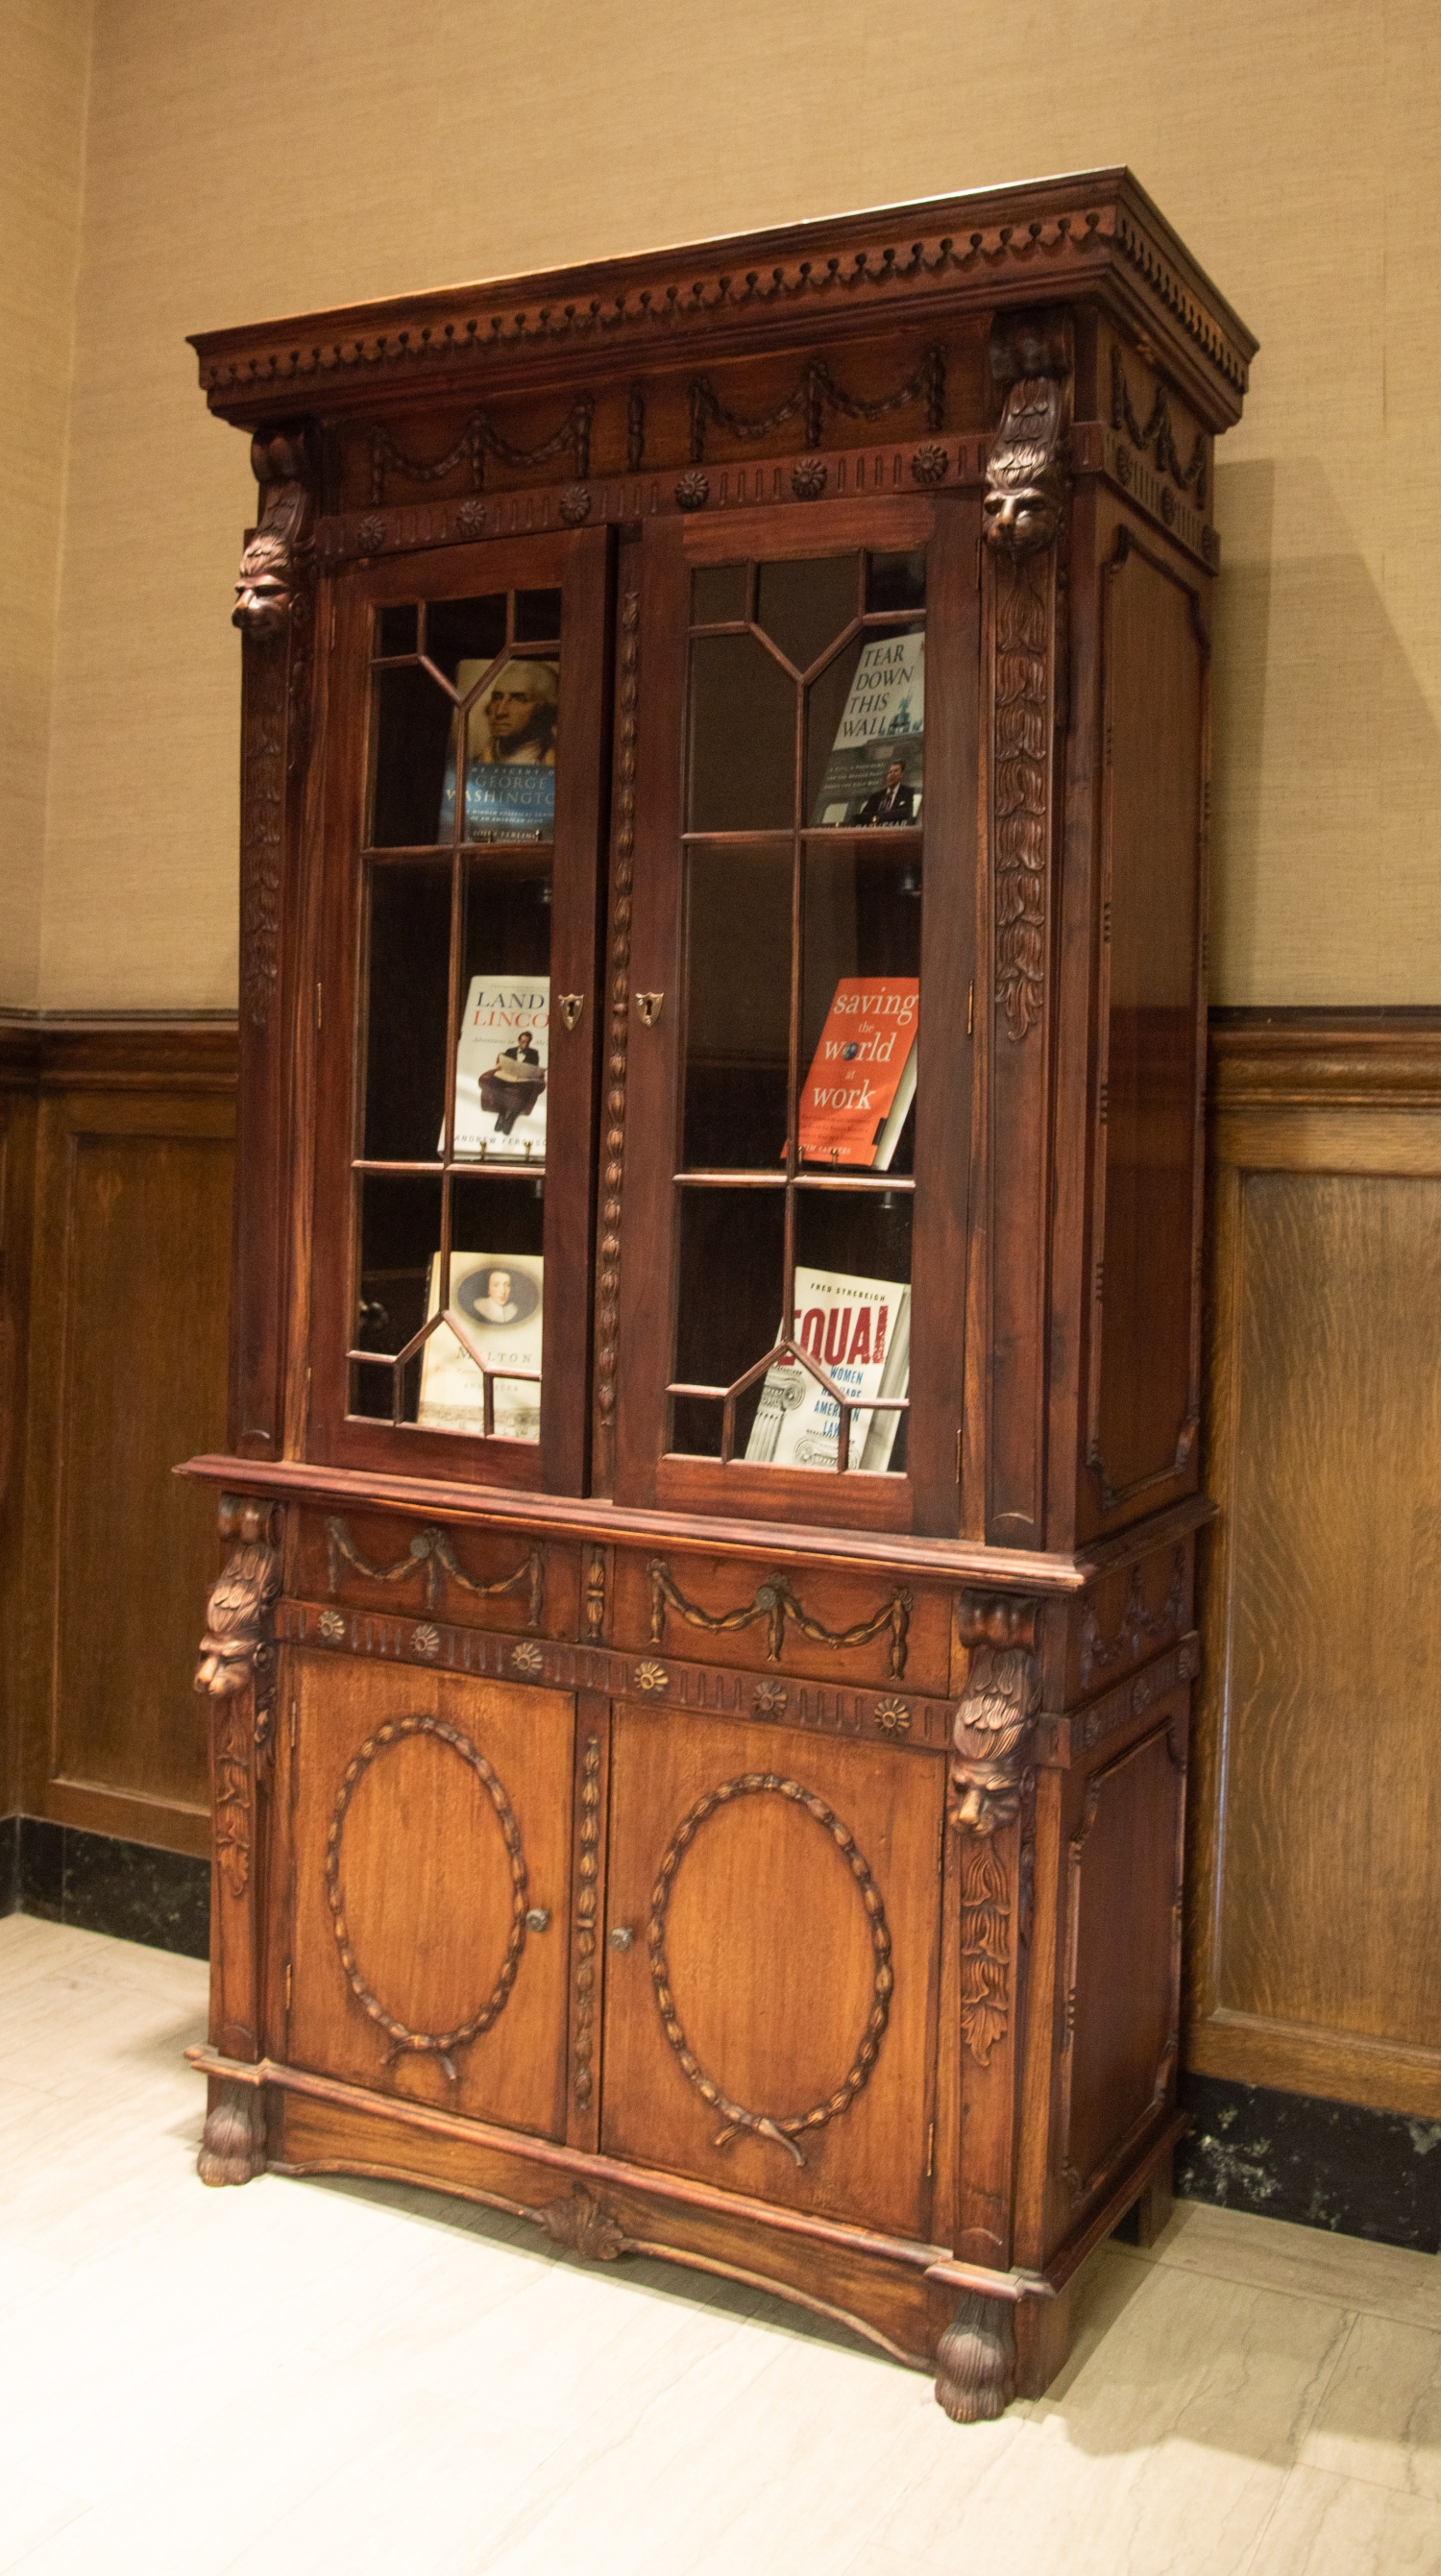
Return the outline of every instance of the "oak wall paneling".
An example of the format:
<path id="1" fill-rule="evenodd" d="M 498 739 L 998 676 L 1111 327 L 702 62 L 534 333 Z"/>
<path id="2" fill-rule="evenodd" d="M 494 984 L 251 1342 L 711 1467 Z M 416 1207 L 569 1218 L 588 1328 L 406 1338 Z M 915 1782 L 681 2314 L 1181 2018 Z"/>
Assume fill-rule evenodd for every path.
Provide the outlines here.
<path id="1" fill-rule="evenodd" d="M 1187 2064 L 1201 2074 L 1434 2119 L 1441 2115 L 1441 2003 L 1434 1972 L 1441 1936 L 1441 1767 L 1436 1748 L 1441 1656 L 1429 1614 L 1441 1568 L 1441 1014 L 1219 1014 L 1212 1030 L 1211 1217 L 1206 1481 L 1222 1512 L 1206 1543 L 1202 1592 L 1203 1661 L 1193 1780 Z"/>
<path id="2" fill-rule="evenodd" d="M 19 1538 L 25 1463 L 25 1393 L 32 1239 L 38 1046 L 32 1029 L 0 1025 L 0 1816 L 9 1816 L 19 1805 L 20 1759 L 19 1704 L 20 1669 L 21 1557 Z"/>
<path id="3" fill-rule="evenodd" d="M 12 1801 L 29 1817 L 199 1856 L 207 1849 L 205 1734 L 192 1694 L 195 1590 L 214 1575 L 212 1515 L 170 1469 L 200 1439 L 215 1439 L 225 1424 L 234 1109 L 235 1025 L 229 1020 L 40 1022 L 8 1033 L 11 1054 L 30 1057 L 5 1099 L 34 1120 L 30 1205 L 12 1218 L 17 1259 L 29 1231 L 28 1280 L 7 1275 L 5 1317 L 13 1333 L 29 1288 L 22 1403 L 14 1415 L 24 1463 L 10 1478 L 4 1577 L 20 1607 L 10 1672 L 17 1760 Z"/>

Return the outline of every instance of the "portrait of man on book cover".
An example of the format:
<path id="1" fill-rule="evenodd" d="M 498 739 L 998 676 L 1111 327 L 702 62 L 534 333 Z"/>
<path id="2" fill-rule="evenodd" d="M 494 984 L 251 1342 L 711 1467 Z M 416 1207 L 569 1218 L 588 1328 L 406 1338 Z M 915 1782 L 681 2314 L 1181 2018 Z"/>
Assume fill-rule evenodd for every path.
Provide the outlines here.
<path id="1" fill-rule="evenodd" d="M 473 690 L 480 689 L 464 718 L 465 756 L 464 832 L 468 840 L 549 840 L 554 830 L 556 743 L 559 714 L 559 664 L 552 659 L 512 656 L 485 684 L 486 663 L 463 659 L 457 664 L 456 687 L 462 705 Z M 454 818 L 455 762 L 453 749 L 446 766 L 439 820 L 439 837 L 448 839 Z"/>
<path id="2" fill-rule="evenodd" d="M 522 1270 L 497 1265 L 471 1270 L 459 1283 L 455 1293 L 458 1306 L 472 1322 L 481 1326 L 504 1327 L 525 1321 L 540 1304 L 539 1284 Z"/>
<path id="3" fill-rule="evenodd" d="M 554 767 L 559 687 L 558 665 L 551 661 L 518 657 L 506 663 L 470 714 L 467 731 L 468 760 L 473 763 Z"/>
<path id="4" fill-rule="evenodd" d="M 863 801 L 857 819 L 862 826 L 908 825 L 913 821 L 916 799 L 915 791 L 906 784 L 904 763 L 895 759 L 888 767 L 883 787 Z"/>

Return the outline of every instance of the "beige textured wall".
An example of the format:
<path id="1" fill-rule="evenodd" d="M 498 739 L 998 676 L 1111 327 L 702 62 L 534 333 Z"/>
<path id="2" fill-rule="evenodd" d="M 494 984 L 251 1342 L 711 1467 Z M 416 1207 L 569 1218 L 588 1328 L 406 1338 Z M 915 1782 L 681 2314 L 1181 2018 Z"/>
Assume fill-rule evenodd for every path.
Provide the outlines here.
<path id="1" fill-rule="evenodd" d="M 1070 167 L 1128 160 L 1264 342 L 1246 423 L 1224 443 L 1216 503 L 1223 539 L 1213 993 L 1231 1003 L 1441 1001 L 1441 504 L 1430 468 L 1435 287 L 1427 190 L 1441 137 L 1441 16 L 1432 0 L 1217 0 L 1204 9 L 1113 0 L 1067 11 L 1025 0 L 1002 17 L 968 0 L 899 20 L 869 0 L 560 1 L 519 17 L 467 1 L 249 0 L 245 10 L 184 0 L 98 0 L 44 904 L 42 991 L 48 1005 L 224 1005 L 233 995 L 237 643 L 227 623 L 238 533 L 252 502 L 243 439 L 205 419 L 185 330 Z"/>
<path id="2" fill-rule="evenodd" d="M 0 549 L 0 1006 L 34 1007 L 38 992 L 48 735 L 59 582 L 67 414 L 76 274 L 80 251 L 83 146 L 92 0 L 0 0 L 0 455 L 5 459 L 5 534 Z"/>

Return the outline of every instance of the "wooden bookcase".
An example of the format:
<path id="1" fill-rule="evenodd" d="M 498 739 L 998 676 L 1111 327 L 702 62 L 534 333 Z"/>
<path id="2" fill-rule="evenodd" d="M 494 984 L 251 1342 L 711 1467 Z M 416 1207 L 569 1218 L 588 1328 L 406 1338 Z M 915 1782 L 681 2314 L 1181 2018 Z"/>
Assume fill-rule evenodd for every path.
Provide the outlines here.
<path id="1" fill-rule="evenodd" d="M 194 1460 L 232 1541 L 199 1668 L 212 1727 L 215 1934 L 203 2179 L 345 2169 L 417 2178 L 521 2214 L 588 2257 L 647 2251 L 753 2280 L 862 2329 L 969 2420 L 1043 2387 L 1067 2349 L 1067 2282 L 1128 2208 L 1163 2209 L 1175 2137 L 1181 1854 L 1196 1533 L 1206 719 L 1213 438 L 1238 417 L 1254 343 L 1127 172 L 1109 171 L 197 338 L 210 409 L 251 433 L 261 513 L 244 552 L 240 1148 L 230 1454 Z M 921 994 L 915 1101 L 886 1170 L 818 1151 L 798 1112 L 821 1025 L 843 978 Z M 901 821 L 824 784 L 860 653 L 889 637 L 926 672 Z M 476 980 L 545 1032 L 496 1055 L 459 1126 L 457 1052 Z M 880 1422 L 861 1309 L 911 1354 Z M 804 1464 L 767 1459 L 758 1427 L 796 1407 Z"/>

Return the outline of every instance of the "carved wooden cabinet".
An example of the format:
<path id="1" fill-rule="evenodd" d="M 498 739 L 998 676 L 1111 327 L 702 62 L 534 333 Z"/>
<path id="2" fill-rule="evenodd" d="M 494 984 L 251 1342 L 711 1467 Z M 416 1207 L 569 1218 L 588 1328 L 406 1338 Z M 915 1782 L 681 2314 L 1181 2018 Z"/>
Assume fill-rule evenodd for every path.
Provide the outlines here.
<path id="1" fill-rule="evenodd" d="M 1253 343 L 1128 173 L 1106 172 L 198 339 L 210 408 L 251 433 L 261 512 L 242 559 L 241 1119 L 231 1454 L 197 1460 L 233 1544 L 204 1641 L 216 1822 L 206 2181 L 345 2169 L 415 2177 L 517 2212 L 589 2257 L 647 2251 L 770 2284 L 924 2369 L 961 2420 L 1043 2387 L 1066 2350 L 1067 2282 L 1128 2208 L 1163 2208 L 1174 2141 L 1180 1877 L 1195 1539 L 1206 725 L 1213 438 L 1238 417 Z"/>

